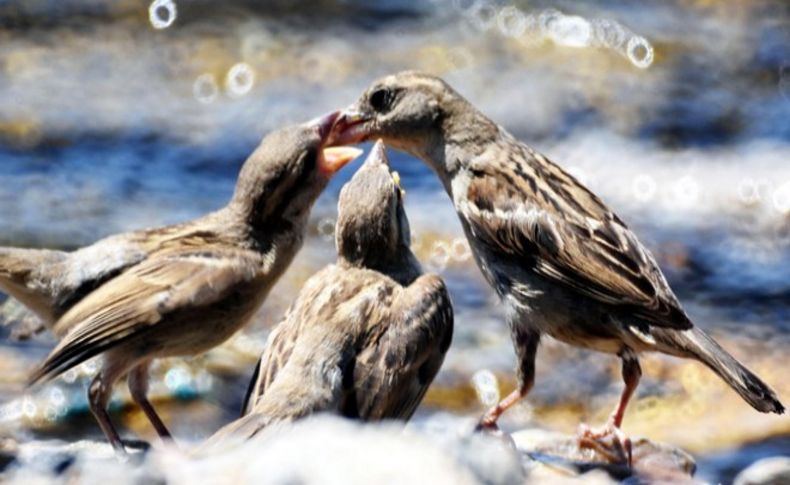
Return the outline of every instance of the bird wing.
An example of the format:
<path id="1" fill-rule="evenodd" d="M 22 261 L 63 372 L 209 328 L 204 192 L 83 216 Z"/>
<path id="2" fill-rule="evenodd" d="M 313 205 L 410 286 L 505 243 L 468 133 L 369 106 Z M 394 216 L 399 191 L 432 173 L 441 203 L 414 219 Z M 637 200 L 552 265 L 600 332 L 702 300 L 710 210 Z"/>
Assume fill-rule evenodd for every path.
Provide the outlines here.
<path id="1" fill-rule="evenodd" d="M 430 274 L 421 276 L 399 294 L 392 303 L 389 321 L 375 322 L 356 360 L 354 371 L 353 395 L 350 399 L 352 408 L 356 407 L 356 415 L 364 419 L 400 418 L 407 419 L 412 416 L 441 365 L 452 338 L 453 328 L 453 311 L 449 295 L 444 282 L 436 275 Z"/>
<path id="2" fill-rule="evenodd" d="M 283 423 L 280 421 L 272 420 L 268 416 L 258 413 L 251 413 L 235 420 L 229 423 L 218 430 L 197 447 L 192 453 L 193 456 L 204 456 L 215 455 L 225 451 L 234 446 L 237 446 L 253 438 L 265 429 L 277 423 Z"/>
<path id="3" fill-rule="evenodd" d="M 294 301 L 269 336 L 264 350 L 253 374 L 242 407 L 242 416 L 250 413 L 255 404 L 271 385 L 288 362 L 298 341 L 305 330 L 315 324 L 331 327 L 331 322 L 317 321 L 318 315 L 322 314 L 329 304 L 336 304 L 348 298 L 345 280 L 334 265 L 330 265 L 309 278 Z M 329 312 L 332 317 L 336 316 L 337 312 Z"/>
<path id="4" fill-rule="evenodd" d="M 241 409 L 242 416 L 250 413 L 256 402 L 266 391 L 271 385 L 280 370 L 285 366 L 289 359 L 299 335 L 299 325 L 293 327 L 285 323 L 281 323 L 272 331 L 265 349 L 257 364 L 246 393 Z M 285 322 L 290 319 L 286 314 Z"/>
<path id="5" fill-rule="evenodd" d="M 116 345 L 123 340 L 142 334 L 173 312 L 183 308 L 207 306 L 223 298 L 239 283 L 253 280 L 260 265 L 260 258 L 256 253 L 224 247 L 210 247 L 170 251 L 148 259 L 124 272 L 88 295 L 64 315 L 54 326 L 55 333 L 65 336 L 31 378 L 31 382 L 55 376 Z"/>
<path id="6" fill-rule="evenodd" d="M 490 167 L 472 171 L 466 199 L 461 202 L 460 212 L 464 215 L 475 237 L 481 239 L 497 253 L 505 253 L 542 276 L 563 284 L 582 294 L 604 303 L 626 308 L 650 325 L 681 329 L 691 328 L 692 324 L 670 288 L 653 257 L 621 220 L 593 194 L 563 170 L 537 153 L 522 146 L 525 164 L 509 159 L 494 170 Z"/>

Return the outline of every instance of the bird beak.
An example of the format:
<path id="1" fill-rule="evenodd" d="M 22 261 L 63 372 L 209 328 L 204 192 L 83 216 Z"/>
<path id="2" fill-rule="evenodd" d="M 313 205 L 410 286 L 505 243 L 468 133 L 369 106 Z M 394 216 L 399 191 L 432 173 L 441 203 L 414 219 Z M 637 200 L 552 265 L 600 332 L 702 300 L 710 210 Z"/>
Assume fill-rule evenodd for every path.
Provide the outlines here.
<path id="1" fill-rule="evenodd" d="M 386 148 L 383 140 L 378 139 L 372 148 L 370 153 L 367 158 L 365 162 L 367 164 L 371 164 L 380 163 L 389 166 L 389 160 L 386 153 Z"/>
<path id="2" fill-rule="evenodd" d="M 364 152 L 360 148 L 341 146 L 339 147 L 331 147 L 323 149 L 320 156 L 318 165 L 321 172 L 326 175 L 331 176 L 343 167 L 360 156 Z"/>
<path id="3" fill-rule="evenodd" d="M 340 112 L 335 122 L 330 135 L 330 143 L 334 145 L 343 145 L 354 144 L 362 142 L 367 138 L 369 129 L 368 122 L 372 120 L 372 116 L 366 114 L 352 106 Z"/>

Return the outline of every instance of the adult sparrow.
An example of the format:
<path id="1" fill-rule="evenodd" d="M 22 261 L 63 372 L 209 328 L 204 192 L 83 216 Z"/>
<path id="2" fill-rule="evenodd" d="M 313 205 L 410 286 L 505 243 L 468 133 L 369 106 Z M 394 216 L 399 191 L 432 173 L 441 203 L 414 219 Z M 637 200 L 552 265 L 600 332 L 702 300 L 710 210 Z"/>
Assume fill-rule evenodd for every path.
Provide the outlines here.
<path id="1" fill-rule="evenodd" d="M 692 325 L 651 254 L 621 220 L 599 198 L 568 173 L 491 121 L 440 78 L 414 72 L 404 72 L 378 80 L 338 118 L 334 132 L 338 143 L 352 143 L 375 137 L 426 162 L 437 174 L 453 202 L 479 268 L 503 302 L 518 360 L 518 388 L 482 417 L 480 427 L 493 427 L 501 414 L 527 394 L 533 384 L 536 352 L 542 333 L 575 346 L 615 354 L 621 358 L 625 387 L 619 402 L 603 432 L 583 431 L 583 442 L 614 434 L 628 448 L 627 438 L 618 435 L 626 407 L 642 375 L 637 355 L 647 350 L 698 360 L 708 366 L 759 412 L 783 413 L 784 408 L 773 391 L 701 330 Z"/>
<path id="2" fill-rule="evenodd" d="M 300 249 L 310 209 L 334 173 L 362 152 L 353 148 L 325 148 L 329 129 L 338 114 L 334 113 L 316 121 L 275 131 L 266 136 L 242 167 L 232 200 L 224 208 L 187 223 L 113 236 L 74 252 L 8 248 L 0 248 L 0 288 L 35 312 L 61 339 L 56 347 L 30 378 L 31 383 L 50 379 L 95 356 L 103 355 L 103 364 L 88 389 L 90 407 L 104 433 L 116 449 L 123 452 L 123 445 L 105 410 L 114 382 L 127 373 L 130 393 L 162 438 L 171 436 L 147 398 L 147 370 L 152 358 L 191 355 L 209 350 L 229 338 L 249 320 Z"/>
<path id="3" fill-rule="evenodd" d="M 383 144 L 379 141 L 361 168 L 341 190 L 336 231 L 337 262 L 324 268 L 309 279 L 279 325 L 273 330 L 253 377 L 241 418 L 220 430 L 208 443 L 226 443 L 228 439 L 245 440 L 272 424 L 287 422 L 318 412 L 330 412 L 360 420 L 407 419 L 411 417 L 441 365 L 452 338 L 453 312 L 448 292 L 441 278 L 434 274 L 424 274 L 410 247 L 410 234 L 397 176 L 390 171 Z"/>

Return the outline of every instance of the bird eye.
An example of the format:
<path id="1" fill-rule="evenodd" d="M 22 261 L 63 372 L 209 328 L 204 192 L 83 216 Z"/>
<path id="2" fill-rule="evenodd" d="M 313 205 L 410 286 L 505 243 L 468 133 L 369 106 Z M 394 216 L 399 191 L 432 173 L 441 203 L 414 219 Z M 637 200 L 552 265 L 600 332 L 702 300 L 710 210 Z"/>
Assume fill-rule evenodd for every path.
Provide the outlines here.
<path id="1" fill-rule="evenodd" d="M 389 109 L 393 99 L 394 98 L 393 93 L 390 89 L 382 88 L 378 89 L 371 94 L 369 100 L 371 106 L 375 111 L 380 112 L 384 112 Z"/>

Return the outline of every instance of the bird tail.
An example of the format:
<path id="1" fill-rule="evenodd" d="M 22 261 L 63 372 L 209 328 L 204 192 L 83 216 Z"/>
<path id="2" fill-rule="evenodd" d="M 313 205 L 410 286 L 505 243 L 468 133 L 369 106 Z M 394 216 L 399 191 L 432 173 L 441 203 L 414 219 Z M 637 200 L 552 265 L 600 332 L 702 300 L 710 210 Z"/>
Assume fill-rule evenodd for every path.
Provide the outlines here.
<path id="1" fill-rule="evenodd" d="M 241 444 L 253 438 L 278 420 L 269 418 L 269 417 L 259 413 L 252 412 L 226 425 L 211 436 L 194 450 L 193 454 L 196 456 L 204 456 L 216 453 Z"/>
<path id="2" fill-rule="evenodd" d="M 29 309 L 41 311 L 50 308 L 52 295 L 46 292 L 49 288 L 48 284 L 38 284 L 34 287 L 28 283 L 32 274 L 44 266 L 62 261 L 67 253 L 49 250 L 0 247 L 0 293 L 4 293 L 17 300 Z M 7 302 L 3 306 L 3 314 L 18 314 L 17 308 Z M 2 318 L 9 323 L 14 323 L 18 321 L 24 321 L 20 318 Z"/>
<path id="3" fill-rule="evenodd" d="M 20 248 L 0 247 L 0 284 L 4 283 L 9 284 L 23 284 L 25 279 L 35 270 L 43 265 L 56 263 L 60 261 L 65 257 L 65 253 L 58 251 L 42 249 L 30 249 Z"/>
<path id="4" fill-rule="evenodd" d="M 693 357 L 701 361 L 718 375 L 747 402 L 755 409 L 764 413 L 770 413 L 783 414 L 785 409 L 774 391 L 757 376 L 741 364 L 706 333 L 700 329 L 695 327 L 681 332 L 683 337 L 681 343 L 676 340 L 675 345 L 679 344 Z"/>

